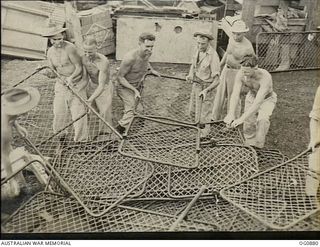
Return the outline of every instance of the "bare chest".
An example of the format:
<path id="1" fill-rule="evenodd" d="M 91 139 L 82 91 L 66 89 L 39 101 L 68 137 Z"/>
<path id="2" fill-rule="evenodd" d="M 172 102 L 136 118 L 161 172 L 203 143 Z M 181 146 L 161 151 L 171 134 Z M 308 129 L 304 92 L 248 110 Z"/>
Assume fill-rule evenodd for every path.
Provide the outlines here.
<path id="1" fill-rule="evenodd" d="M 136 60 L 133 64 L 131 68 L 131 72 L 134 73 L 145 73 L 147 71 L 149 62 L 147 60 L 137 59 Z"/>
<path id="2" fill-rule="evenodd" d="M 257 93 L 260 87 L 260 84 L 258 80 L 249 78 L 248 77 L 244 77 L 242 80 L 243 90 L 245 92 L 251 91 L 252 92 L 255 94 Z"/>
<path id="3" fill-rule="evenodd" d="M 231 55 L 237 60 L 242 60 L 244 56 L 248 55 L 249 53 L 249 49 L 245 46 L 241 44 L 234 44 L 231 49 Z"/>
<path id="4" fill-rule="evenodd" d="M 50 53 L 50 58 L 53 65 L 58 68 L 61 67 L 66 67 L 70 65 L 71 63 L 71 62 L 67 53 L 63 50 L 60 51 L 54 50 Z"/>
<path id="5" fill-rule="evenodd" d="M 94 77 L 98 76 L 99 72 L 99 69 L 97 64 L 93 62 L 87 61 L 85 62 L 84 63 L 84 64 L 90 76 L 96 76 Z"/>

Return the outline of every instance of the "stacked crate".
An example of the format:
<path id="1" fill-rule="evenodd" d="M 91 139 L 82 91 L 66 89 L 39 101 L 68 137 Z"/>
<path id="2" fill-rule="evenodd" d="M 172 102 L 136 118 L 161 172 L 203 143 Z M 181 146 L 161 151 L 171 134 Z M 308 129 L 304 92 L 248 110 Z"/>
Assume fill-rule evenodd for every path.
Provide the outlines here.
<path id="1" fill-rule="evenodd" d="M 74 42 L 76 46 L 82 49 L 82 44 L 84 39 L 88 36 L 94 37 L 96 39 L 98 46 L 98 52 L 105 55 L 111 54 L 115 52 L 115 34 L 114 36 L 112 21 L 109 10 L 103 7 L 97 7 L 89 10 L 77 12 L 70 3 L 66 2 L 66 7 L 67 23 L 68 32 L 67 30 L 68 39 Z"/>

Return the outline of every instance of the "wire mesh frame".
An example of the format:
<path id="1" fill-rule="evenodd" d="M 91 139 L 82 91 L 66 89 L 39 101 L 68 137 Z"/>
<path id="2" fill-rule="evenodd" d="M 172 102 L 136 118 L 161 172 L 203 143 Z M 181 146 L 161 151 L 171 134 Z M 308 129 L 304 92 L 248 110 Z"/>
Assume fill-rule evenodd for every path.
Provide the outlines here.
<path id="1" fill-rule="evenodd" d="M 279 150 L 269 149 L 261 149 L 257 148 L 256 150 L 258 158 L 259 170 L 260 172 L 268 169 L 275 166 L 280 164 L 286 161 L 287 159 Z"/>
<path id="2" fill-rule="evenodd" d="M 154 168 L 150 163 L 146 163 L 145 173 L 143 178 L 134 178 L 134 184 L 128 184 L 132 186 L 120 195 L 117 196 L 110 200 L 110 196 L 105 196 L 100 199 L 98 194 L 98 198 L 88 199 L 87 200 L 83 199 L 87 196 L 87 191 L 83 190 L 81 186 L 83 180 L 88 178 L 88 174 L 83 171 L 81 167 L 85 165 L 81 162 L 83 162 L 83 158 L 81 156 L 81 160 L 78 165 L 80 166 L 80 174 L 76 174 L 79 176 L 74 178 L 79 182 L 76 185 L 73 180 L 75 171 L 70 172 L 67 168 L 59 170 L 60 169 L 56 170 L 56 163 L 54 168 L 48 161 L 44 160 L 46 164 L 50 170 L 50 175 L 54 178 L 58 180 L 62 187 L 74 197 L 84 208 L 91 216 L 98 217 L 104 215 L 127 197 L 133 193 L 137 189 L 144 184 L 149 177 L 153 174 Z M 95 153 L 96 154 L 100 153 L 111 144 L 109 143 L 104 145 L 97 150 L 92 154 L 88 157 L 91 159 L 93 158 Z M 43 156 L 36 146 L 27 138 L 24 138 L 36 152 L 43 158 Z M 96 171 L 96 176 L 99 176 L 100 170 Z M 82 178 L 81 182 L 77 180 L 80 176 Z M 68 166 L 70 163 L 70 157 L 68 157 L 68 162 Z M 122 171 L 123 175 L 126 171 Z M 92 197 L 96 196 L 93 193 Z M 71 181 L 71 187 L 69 184 Z M 119 170 L 116 172 L 120 172 Z"/>
<path id="3" fill-rule="evenodd" d="M 203 98 L 196 95 L 196 93 L 193 88 L 193 84 L 185 81 L 183 83 L 181 79 L 178 80 L 173 77 L 167 76 L 164 75 L 164 79 L 168 79 L 173 81 L 169 84 L 172 88 L 174 84 L 176 90 L 166 90 L 166 86 L 164 82 L 160 82 L 162 83 L 157 85 L 151 85 L 153 84 L 146 79 L 151 77 L 149 76 L 155 76 L 152 74 L 146 74 L 140 91 L 141 95 L 141 99 L 137 101 L 137 104 L 140 103 L 143 105 L 143 113 L 137 113 L 137 115 L 141 115 L 147 117 L 171 121 L 178 123 L 185 124 L 195 125 L 199 123 L 202 109 Z M 165 90 L 157 90 L 159 91 L 165 93 L 159 96 L 160 93 L 154 96 L 154 87 L 160 87 L 163 86 Z M 159 97 L 162 97 L 160 101 L 156 99 Z M 169 97 L 168 94 L 174 94 Z M 202 88 L 204 87 L 198 83 Z M 150 88 L 147 87 L 151 84 Z"/>
<path id="4" fill-rule="evenodd" d="M 77 145 L 65 147 L 60 154 L 58 161 L 55 165 L 55 169 L 72 184 L 74 189 L 80 192 L 87 197 L 91 194 L 90 189 L 99 189 L 104 196 L 108 195 L 109 198 L 118 198 L 120 194 L 124 193 L 133 187 L 138 183 L 142 183 L 134 194 L 130 196 L 135 197 L 140 196 L 144 191 L 146 186 L 146 182 L 154 172 L 153 165 L 151 163 L 123 156 L 118 153 L 118 141 L 107 141 L 103 142 L 98 142 L 93 146 L 89 144 L 87 149 Z M 80 172 L 75 179 L 69 176 L 70 173 L 76 173 Z M 147 169 L 149 165 L 153 169 Z"/>
<path id="5" fill-rule="evenodd" d="M 288 229 L 288 231 L 320 231 L 320 211 L 318 211 L 307 218 L 301 221 L 295 225 Z"/>
<path id="6" fill-rule="evenodd" d="M 31 198 L 11 215 L 4 223 L 4 228 L 5 232 L 12 233 L 44 232 L 48 233 L 65 232 L 127 232 L 131 231 L 135 232 L 140 231 L 167 231 L 178 218 L 168 214 L 152 212 L 153 211 L 132 208 L 127 206 L 118 206 L 114 208 L 109 212 L 103 216 L 99 217 L 93 217 L 88 214 L 78 202 L 71 197 L 67 198 L 59 194 L 47 192 L 40 192 Z M 191 221 L 182 221 L 176 228 L 177 231 L 208 231 L 213 229 L 208 225 L 198 223 Z"/>
<path id="7" fill-rule="evenodd" d="M 200 129 L 194 126 L 181 124 L 179 123 L 164 121 L 157 119 L 139 116 L 135 116 L 130 123 L 119 146 L 119 151 L 122 155 L 143 160 L 150 161 L 166 165 L 188 168 L 193 168 L 197 167 L 199 163 L 200 141 Z M 141 131 L 142 127 L 143 125 L 143 130 Z"/>
<path id="8" fill-rule="evenodd" d="M 320 211 L 319 192 L 317 196 L 305 196 L 305 181 L 307 175 L 316 176 L 308 168 L 308 155 L 311 150 L 306 150 L 295 157 L 281 164 L 267 170 L 259 173 L 252 177 L 236 184 L 226 187 L 220 191 L 220 195 L 225 199 L 272 229 L 283 230 L 287 229 L 302 221 L 311 215 Z"/>
<path id="9" fill-rule="evenodd" d="M 242 211 L 227 201 L 222 198 L 218 195 L 216 195 L 213 197 L 205 199 L 201 198 L 195 203 L 188 213 L 185 219 L 191 220 L 197 222 L 205 224 L 210 225 L 217 228 L 217 231 L 263 231 L 267 229 L 267 227 L 257 220 L 245 213 L 242 213 Z"/>
<path id="10" fill-rule="evenodd" d="M 101 231 L 101 227 L 96 223 L 98 218 L 90 216 L 78 202 L 72 197 L 67 197 L 60 194 L 45 191 L 43 191 L 38 193 L 31 198 L 17 209 L 8 219 L 3 222 L 3 228 L 6 233 L 41 233 L 76 232 L 90 232 Z"/>
<path id="11" fill-rule="evenodd" d="M 28 130 L 29 136 L 35 145 L 41 150 L 44 155 L 50 156 L 54 156 L 56 150 L 60 143 L 59 138 L 66 133 L 68 134 L 64 141 L 66 143 L 71 141 L 74 137 L 74 131 L 72 130 L 75 124 L 88 118 L 88 130 L 90 136 L 98 128 L 97 124 L 102 125 L 109 126 L 103 118 L 95 111 L 90 111 L 90 106 L 82 99 L 80 100 L 80 97 L 74 90 L 65 86 L 66 93 L 73 94 L 75 98 L 78 98 L 86 110 L 75 119 L 71 119 L 71 113 L 64 115 L 63 124 L 60 123 L 61 128 L 55 132 L 53 130 L 53 106 L 55 86 L 56 81 L 48 81 L 46 76 L 39 73 L 42 69 L 46 69 L 49 67 L 43 67 L 27 76 L 27 77 L 12 86 L 15 87 L 19 85 L 35 86 L 40 92 L 41 96 L 39 104 L 33 109 L 27 113 L 22 115 L 18 119 L 20 124 Z M 19 143 L 19 140 L 14 139 L 15 143 Z M 97 119 L 100 121 L 97 123 Z"/>
<path id="12" fill-rule="evenodd" d="M 61 76 L 60 76 L 58 72 L 51 68 L 47 66 L 43 66 L 32 73 L 12 86 L 13 87 L 19 86 L 20 85 L 25 82 L 32 77 L 40 72 L 45 69 L 47 69 L 53 73 L 56 77 L 56 80 L 59 80 L 67 91 L 72 93 L 81 103 L 86 109 L 88 116 L 90 112 L 93 118 L 97 118 L 93 120 L 98 120 L 101 122 L 102 125 L 106 125 L 113 133 L 121 139 L 122 137 L 120 133 L 109 124 L 106 120 L 102 118 L 98 112 L 90 105 L 87 102 L 72 86 L 68 85 L 66 80 Z M 52 92 L 55 91 L 54 87 L 49 88 L 48 86 L 44 91 L 46 96 L 51 96 L 49 97 L 53 98 L 53 96 Z M 78 117 L 77 120 L 78 120 L 85 116 L 87 114 L 83 114 L 83 115 Z M 47 80 L 43 80 L 44 84 L 48 84 Z M 38 86 L 39 86 L 37 81 L 37 84 L 33 85 L 39 89 Z M 46 93 L 47 91 L 51 91 L 51 93 Z M 76 120 L 72 119 L 74 124 Z M 49 113 L 47 112 L 46 111 L 45 116 Z M 3 93 L 2 91 L 1 96 Z M 71 124 L 67 125 L 70 126 Z"/>
<path id="13" fill-rule="evenodd" d="M 26 180 L 23 173 L 21 172 L 23 172 L 28 170 L 33 173 L 34 177 L 37 179 L 36 182 L 39 186 L 40 184 L 42 188 L 46 190 L 52 190 L 50 186 L 49 187 L 49 181 L 47 181 L 48 183 L 44 182 L 47 180 L 48 176 L 46 173 L 50 173 L 46 166 L 45 165 L 42 161 L 38 159 L 33 159 L 35 160 L 30 160 L 13 172 L 13 174 L 12 174 L 1 181 L 1 186 L 5 186 L 9 180 L 10 181 L 12 179 L 17 178 L 17 182 L 19 183 L 19 186 L 25 186 L 29 184 L 23 184 L 28 182 Z M 20 159 L 17 160 L 13 162 L 16 162 L 20 160 Z M 34 185 L 36 184 L 32 184 L 32 186 Z M 43 168 L 43 170 L 40 169 Z M 22 175 L 23 177 L 20 176 Z M 22 181 L 20 180 L 23 179 Z"/>
<path id="14" fill-rule="evenodd" d="M 167 200 L 146 200 L 140 201 L 142 200 L 134 201 L 126 201 L 123 205 L 132 207 L 140 209 L 144 209 L 155 212 L 168 214 L 176 216 L 180 214 L 187 205 L 188 204 L 188 200 L 172 200 L 165 199 Z"/>
<path id="15" fill-rule="evenodd" d="M 278 71 L 303 70 L 306 69 L 316 69 L 320 68 L 319 55 L 320 57 L 320 31 L 298 32 L 293 32 L 259 32 L 256 38 L 256 50 L 259 61 L 259 67 L 263 68 L 271 72 Z"/>
<path id="16" fill-rule="evenodd" d="M 228 128 L 224 122 L 219 120 L 220 121 L 212 121 L 205 124 L 209 124 L 210 128 L 210 132 L 209 133 L 205 138 L 201 138 L 201 143 L 206 142 L 206 141 L 215 142 L 219 144 L 244 144 L 244 139 L 242 133 L 238 127 L 236 128 Z"/>
<path id="17" fill-rule="evenodd" d="M 219 145 L 213 144 L 213 147 L 209 144 L 206 148 L 202 146 L 199 157 L 199 167 L 192 169 L 185 169 L 170 167 L 169 180 L 169 195 L 173 198 L 187 198 L 195 195 L 201 186 L 205 185 L 207 189 L 203 196 L 209 196 L 218 192 L 223 188 L 235 183 L 246 179 L 258 173 L 258 164 L 256 152 L 251 146 L 246 146 L 234 144 L 223 144 Z"/>
<path id="18" fill-rule="evenodd" d="M 168 185 L 169 171 L 169 167 L 165 165 L 156 163 L 154 163 L 154 172 L 152 175 L 146 182 L 143 193 L 137 197 L 132 200 L 136 200 L 143 201 L 156 200 L 167 200 L 171 199 L 171 198 L 168 193 Z"/>

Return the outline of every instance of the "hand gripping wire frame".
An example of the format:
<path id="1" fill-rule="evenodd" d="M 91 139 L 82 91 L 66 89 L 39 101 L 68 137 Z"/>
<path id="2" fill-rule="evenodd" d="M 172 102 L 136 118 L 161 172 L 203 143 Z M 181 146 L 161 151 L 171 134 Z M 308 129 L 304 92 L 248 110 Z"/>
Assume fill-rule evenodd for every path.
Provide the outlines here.
<path id="1" fill-rule="evenodd" d="M 165 82 L 163 81 L 157 84 L 153 81 L 147 80 L 145 79 L 155 75 L 148 73 L 143 77 L 140 87 L 141 99 L 137 99 L 136 105 L 141 104 L 143 109 L 143 113 L 136 112 L 137 115 L 153 118 L 160 119 L 164 121 L 172 121 L 177 123 L 195 125 L 199 124 L 203 98 L 198 96 L 197 97 L 193 84 L 187 83 L 185 79 L 166 75 L 161 75 L 161 78 L 171 79 L 170 83 Z M 154 95 L 154 87 L 162 88 L 157 95 Z M 167 89 L 168 85 L 171 88 L 176 88 L 169 91 Z M 192 83 L 202 85 L 195 81 Z M 184 83 L 176 82 L 178 81 L 183 81 Z M 158 80 L 162 80 L 159 77 Z"/>
<path id="2" fill-rule="evenodd" d="M 223 188 L 235 183 L 246 179 L 258 173 L 258 169 L 257 156 L 255 151 L 252 147 L 234 144 L 212 144 L 208 141 L 207 146 L 202 146 L 199 158 L 199 167 L 192 169 L 183 169 L 174 167 L 170 167 L 169 186 L 169 195 L 173 198 L 186 198 L 195 195 L 200 187 L 204 185 L 208 188 L 203 195 L 208 196 L 219 192 Z"/>
<path id="3" fill-rule="evenodd" d="M 306 150 L 295 157 L 285 162 L 258 174 L 237 184 L 226 187 L 220 191 L 221 196 L 245 212 L 249 214 L 264 224 L 273 229 L 282 230 L 289 228 L 310 216 L 320 210 L 319 196 L 307 196 L 305 191 L 306 185 L 306 180 L 307 176 L 314 176 L 314 179 L 319 179 L 319 174 L 308 169 L 308 155 L 311 150 Z"/>
<path id="4" fill-rule="evenodd" d="M 86 100 L 81 97 L 72 87 L 73 86 L 68 85 L 68 84 L 65 79 L 64 79 L 54 70 L 49 67 L 46 68 L 53 70 L 52 71 L 64 84 L 79 100 L 91 111 L 98 117 L 100 121 L 101 121 L 107 126 L 111 129 L 111 131 L 117 135 L 120 139 L 122 139 L 122 135 L 112 126 L 103 118 L 100 115 L 95 109 L 86 102 Z"/>
<path id="5" fill-rule="evenodd" d="M 210 127 L 210 131 L 207 136 L 200 139 L 201 140 L 201 144 L 209 141 L 210 142 L 214 141 L 215 143 L 220 144 L 244 144 L 244 139 L 241 132 L 239 128 L 232 128 L 226 127 L 226 125 L 223 121 L 219 120 L 217 121 L 211 121 L 207 123 Z"/>
<path id="6" fill-rule="evenodd" d="M 145 162 L 138 162 L 136 167 L 136 173 L 128 174 L 126 177 L 127 179 L 122 180 L 123 184 L 119 184 L 119 181 L 114 181 L 114 183 L 108 184 L 105 181 L 109 177 L 101 177 L 101 172 L 104 175 L 110 175 L 107 169 L 110 168 L 112 174 L 119 174 L 124 175 L 127 170 L 125 169 L 136 161 L 125 162 L 123 158 L 115 153 L 112 153 L 108 147 L 110 143 L 104 145 L 93 152 L 84 152 L 84 156 L 77 156 L 72 160 L 73 157 L 69 155 L 67 158 L 68 162 L 66 164 L 64 159 L 60 159 L 61 164 L 55 164 L 54 168 L 43 156 L 36 146 L 26 137 L 25 138 L 26 142 L 37 152 L 44 161 L 50 171 L 50 175 L 60 182 L 62 187 L 72 195 L 84 208 L 89 214 L 95 217 L 98 217 L 106 213 L 118 204 L 125 198 L 136 191 L 153 173 L 153 166 Z M 91 163 L 96 159 L 98 160 L 104 157 L 104 161 L 95 164 Z M 112 188 L 115 190 L 118 186 L 123 186 L 121 190 L 114 194 Z M 108 161 L 111 157 L 115 163 L 107 167 Z M 99 170 L 90 170 L 91 165 Z M 118 169 L 115 171 L 111 169 Z M 104 184 L 98 182 L 105 182 Z M 142 172 L 136 175 L 140 171 Z"/>
<path id="7" fill-rule="evenodd" d="M 34 196 L 11 215 L 4 223 L 4 229 L 6 233 L 47 233 L 104 232 L 141 232 L 168 231 L 173 224 L 177 221 L 178 217 L 162 213 L 157 213 L 147 210 L 140 210 L 125 206 L 117 206 L 104 215 L 99 217 L 94 217 L 88 214 L 80 204 L 72 197 L 65 197 L 59 194 L 43 191 Z M 212 228 L 207 225 L 198 223 L 188 220 L 180 220 L 176 225 L 175 231 L 208 231 Z"/>
<path id="8" fill-rule="evenodd" d="M 128 128 L 125 133 L 123 139 L 120 144 L 119 152 L 125 156 L 155 162 L 166 165 L 188 168 L 194 168 L 198 166 L 200 130 L 196 126 L 187 125 L 171 122 L 162 121 L 162 120 L 145 117 L 135 116 L 130 123 Z"/>
<path id="9" fill-rule="evenodd" d="M 54 133 L 52 128 L 53 114 L 53 105 L 54 97 L 53 93 L 54 89 L 54 83 L 46 81 L 43 76 L 32 77 L 42 70 L 49 68 L 46 66 L 35 71 L 25 78 L 14 85 L 13 87 L 15 87 L 22 84 L 31 85 L 39 89 L 41 96 L 39 104 L 32 110 L 26 114 L 19 116 L 19 122 L 23 126 L 27 128 L 31 141 L 39 148 L 44 155 L 49 156 L 55 155 L 59 143 L 58 139 L 66 133 L 68 133 L 68 138 L 63 141 L 67 144 L 69 138 L 73 136 L 72 126 L 85 119 L 89 114 L 90 106 L 82 99 L 81 103 L 85 105 L 86 111 L 75 119 L 71 119 L 70 114 L 65 115 L 63 119 L 64 123 L 60 124 L 64 127 Z M 96 116 L 102 124 L 109 126 L 107 122 L 95 111 L 91 114 Z M 71 87 L 67 89 L 70 93 L 75 93 Z M 64 80 L 56 74 L 59 79 Z M 77 97 L 80 95 L 76 95 L 73 97 Z M 122 137 L 120 134 L 120 140 Z M 32 80 L 28 79 L 32 78 Z"/>

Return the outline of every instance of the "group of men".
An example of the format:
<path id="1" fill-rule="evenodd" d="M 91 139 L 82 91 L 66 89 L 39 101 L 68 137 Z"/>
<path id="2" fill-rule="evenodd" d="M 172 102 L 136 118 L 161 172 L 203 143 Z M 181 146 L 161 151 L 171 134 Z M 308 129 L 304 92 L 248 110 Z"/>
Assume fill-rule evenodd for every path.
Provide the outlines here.
<path id="1" fill-rule="evenodd" d="M 202 125 L 201 136 L 205 137 L 210 133 L 210 121 L 222 119 L 224 105 L 227 105 L 227 113 L 223 120 L 227 126 L 233 128 L 243 124 L 243 130 L 246 144 L 259 148 L 263 148 L 270 123 L 269 119 L 275 107 L 277 96 L 273 90 L 272 78 L 269 72 L 258 67 L 258 61 L 251 43 L 245 36 L 248 29 L 242 20 L 237 20 L 232 26 L 232 32 L 227 49 L 221 61 L 210 43 L 214 39 L 211 33 L 207 31 L 201 31 L 194 33 L 197 44 L 196 50 L 192 57 L 191 66 L 185 81 L 193 84 L 192 93 L 196 100 L 196 109 L 199 108 L 200 100 L 202 100 L 202 109 L 198 116 Z M 112 100 L 114 87 L 110 74 L 110 65 L 108 59 L 103 55 L 97 52 L 97 42 L 92 38 L 85 38 L 83 45 L 84 56 L 80 56 L 76 46 L 65 40 L 65 29 L 49 23 L 47 32 L 42 35 L 48 38 L 52 45 L 48 50 L 47 54 L 49 66 L 59 74 L 55 84 L 55 95 L 53 105 L 54 118 L 53 123 L 53 130 L 57 132 L 63 129 L 65 125 L 64 119 L 70 109 L 72 120 L 79 119 L 74 122 L 74 142 L 88 141 L 88 121 L 84 103 L 62 84 L 66 83 L 91 105 L 95 105 L 99 114 L 112 126 Z M 139 37 L 139 47 L 127 53 L 122 61 L 116 77 L 117 84 L 117 92 L 124 105 L 124 113 L 115 129 L 122 134 L 128 126 L 134 115 L 137 99 L 141 97 L 140 92 L 144 77 L 148 72 L 158 76 L 162 76 L 153 69 L 149 61 L 155 42 L 155 36 L 150 33 L 142 33 Z M 111 134 L 111 129 L 100 120 L 99 135 Z M 244 110 L 241 115 L 241 97 L 242 93 L 246 93 Z M 49 77 L 55 76 L 48 72 Z M 62 140 L 65 135 L 61 135 Z"/>
<path id="2" fill-rule="evenodd" d="M 193 84 L 193 95 L 196 99 L 196 109 L 198 109 L 200 100 L 202 100 L 202 107 L 199 121 L 205 125 L 201 132 L 202 137 L 207 136 L 210 130 L 209 121 L 214 120 L 219 120 L 226 100 L 228 108 L 228 113 L 224 120 L 228 126 L 235 127 L 243 123 L 246 143 L 259 148 L 263 147 L 270 123 L 269 118 L 274 108 L 277 99 L 272 87 L 272 77 L 267 71 L 257 67 L 257 62 L 252 45 L 244 36 L 248 29 L 243 21 L 239 20 L 233 24 L 232 29 L 233 36 L 230 40 L 225 54 L 220 62 L 218 55 L 209 42 L 214 39 L 211 33 L 206 31 L 195 32 L 194 36 L 197 42 L 197 48 L 192 58 L 192 63 L 186 80 Z M 47 55 L 50 67 L 55 70 L 60 76 L 57 80 L 55 87 L 53 130 L 59 132 L 65 125 L 64 120 L 69 107 L 71 114 L 72 120 L 81 118 L 74 123 L 75 134 L 74 141 L 88 141 L 88 135 L 87 117 L 85 113 L 85 107 L 78 98 L 69 91 L 62 83 L 68 83 L 83 98 L 90 104 L 95 104 L 99 114 L 112 126 L 112 111 L 113 83 L 110 79 L 110 67 L 107 57 L 97 52 L 97 42 L 92 38 L 85 39 L 83 45 L 84 56 L 79 55 L 75 46 L 64 39 L 65 28 L 60 28 L 52 24 L 43 36 L 48 37 L 53 46 L 49 48 Z M 117 92 L 124 105 L 124 113 L 116 128 L 121 134 L 125 131 L 134 114 L 135 107 L 140 94 L 143 79 L 147 72 L 160 76 L 158 72 L 153 69 L 149 61 L 154 46 L 155 36 L 150 33 L 142 33 L 139 38 L 139 48 L 128 52 L 122 61 L 117 76 L 118 87 Z M 240 115 L 241 106 L 240 93 L 247 89 L 246 103 L 244 114 Z M 111 130 L 104 123 L 100 121 L 99 134 L 111 134 Z"/>
<path id="3" fill-rule="evenodd" d="M 187 81 L 197 80 L 194 84 L 196 91 L 203 101 L 200 120 L 205 126 L 201 133 L 202 138 L 207 136 L 210 130 L 209 122 L 213 120 L 221 120 L 225 103 L 227 106 L 227 114 L 224 120 L 228 127 L 236 127 L 243 123 L 246 144 L 260 148 L 264 146 L 266 137 L 270 124 L 269 119 L 272 113 L 276 103 L 277 97 L 272 88 L 272 78 L 269 72 L 263 69 L 258 68 L 258 61 L 251 43 L 244 35 L 249 31 L 246 25 L 242 20 L 237 20 L 232 26 L 232 37 L 230 37 L 226 51 L 221 61 L 216 53 L 210 45 L 210 42 L 213 38 L 209 32 L 204 31 L 194 33 L 198 46 L 192 60 L 192 64 L 187 78 Z M 240 94 L 247 93 L 245 101 L 245 105 L 243 114 L 241 114 L 241 103 Z"/>
<path id="4" fill-rule="evenodd" d="M 50 67 L 60 75 L 57 79 L 55 87 L 54 110 L 53 128 L 55 132 L 61 130 L 65 125 L 64 119 L 67 113 L 68 106 L 73 120 L 80 118 L 74 125 L 75 133 L 74 140 L 79 142 L 88 140 L 88 129 L 87 116 L 81 117 L 85 112 L 85 106 L 80 102 L 79 98 L 72 94 L 63 84 L 66 83 L 71 86 L 81 97 L 87 100 L 87 103 L 96 107 L 101 116 L 112 126 L 112 101 L 114 86 L 110 74 L 110 65 L 108 59 L 103 55 L 97 52 L 97 44 L 94 38 L 85 38 L 83 45 L 83 51 L 84 55 L 80 57 L 77 47 L 64 39 L 64 33 L 65 29 L 49 23 L 48 31 L 42 35 L 48 37 L 52 45 L 48 50 L 47 55 Z M 117 92 L 124 105 L 124 113 L 116 129 L 122 134 L 132 119 L 137 97 L 140 98 L 140 87 L 144 77 L 147 72 L 152 73 L 159 76 L 160 74 L 153 69 L 149 62 L 155 39 L 154 35 L 147 33 L 142 33 L 139 38 L 139 48 L 129 52 L 122 61 L 117 77 L 118 85 Z M 99 132 L 98 135 L 111 135 L 111 129 L 100 120 Z"/>

